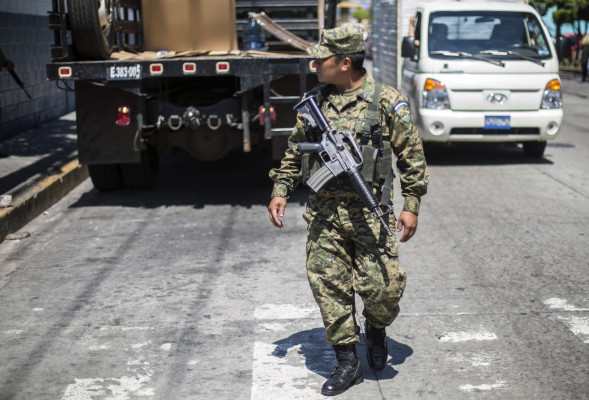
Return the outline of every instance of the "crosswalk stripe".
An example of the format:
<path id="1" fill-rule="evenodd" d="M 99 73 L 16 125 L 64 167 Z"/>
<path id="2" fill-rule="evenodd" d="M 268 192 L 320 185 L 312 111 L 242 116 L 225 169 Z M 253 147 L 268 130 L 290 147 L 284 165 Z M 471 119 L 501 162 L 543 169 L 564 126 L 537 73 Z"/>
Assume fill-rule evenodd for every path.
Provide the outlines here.
<path id="1" fill-rule="evenodd" d="M 481 330 L 476 331 L 462 332 L 449 332 L 437 337 L 440 342 L 456 342 L 477 341 L 496 340 L 498 336 L 494 333 Z"/>
<path id="2" fill-rule="evenodd" d="M 581 338 L 585 344 L 589 344 L 589 317 L 582 317 L 573 315 L 561 316 L 559 314 L 558 318 L 566 323 L 571 331 L 577 336 Z M 580 308 L 573 305 L 569 304 L 567 300 L 558 298 L 550 298 L 543 301 L 550 309 L 556 309 L 566 313 L 577 312 L 584 312 L 589 311 L 589 308 Z"/>
<path id="3" fill-rule="evenodd" d="M 299 400 L 319 400 L 325 398 L 319 393 L 323 380 L 321 375 L 328 375 L 330 371 L 322 371 L 323 365 L 332 363 L 328 360 L 332 355 L 331 348 L 322 341 L 318 339 L 317 335 L 302 335 L 296 340 L 283 337 L 288 336 L 288 331 L 304 332 L 313 332 L 318 326 L 322 326 L 318 309 L 315 304 L 267 304 L 256 307 L 254 311 L 256 322 L 256 329 L 259 333 L 258 337 L 268 337 L 267 342 L 259 341 L 254 342 L 253 357 L 251 400 L 286 399 Z M 316 362 L 312 365 L 313 361 L 301 353 L 312 354 L 318 359 L 326 362 Z"/>
<path id="4" fill-rule="evenodd" d="M 254 346 L 251 400 L 283 399 L 297 399 L 306 400 L 323 399 L 319 392 L 320 386 L 317 375 L 305 366 L 305 361 L 298 353 L 302 345 L 297 345 L 287 350 L 283 356 L 275 354 L 276 345 L 259 342 L 255 342 Z"/>

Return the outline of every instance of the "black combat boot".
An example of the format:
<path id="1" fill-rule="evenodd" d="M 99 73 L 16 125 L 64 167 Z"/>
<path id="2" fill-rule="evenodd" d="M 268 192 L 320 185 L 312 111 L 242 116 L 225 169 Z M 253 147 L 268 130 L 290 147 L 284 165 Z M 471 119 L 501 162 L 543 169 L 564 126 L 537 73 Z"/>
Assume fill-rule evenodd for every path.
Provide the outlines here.
<path id="1" fill-rule="evenodd" d="M 376 328 L 369 323 L 367 318 L 366 320 L 365 329 L 367 349 L 367 356 L 368 362 L 371 368 L 377 371 L 384 369 L 386 365 L 388 354 L 388 349 L 385 328 Z"/>
<path id="2" fill-rule="evenodd" d="M 356 355 L 355 345 L 338 345 L 333 347 L 336 353 L 338 364 L 331 376 L 324 384 L 321 390 L 322 395 L 331 396 L 340 394 L 344 392 L 353 385 L 361 383 L 364 380 L 363 373 L 360 363 Z"/>

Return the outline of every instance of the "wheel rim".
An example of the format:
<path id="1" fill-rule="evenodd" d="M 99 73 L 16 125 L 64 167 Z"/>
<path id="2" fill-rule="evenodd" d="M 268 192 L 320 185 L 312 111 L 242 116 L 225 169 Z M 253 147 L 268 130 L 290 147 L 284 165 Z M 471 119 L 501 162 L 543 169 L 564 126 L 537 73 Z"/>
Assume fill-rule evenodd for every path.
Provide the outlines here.
<path id="1" fill-rule="evenodd" d="M 111 0 L 99 0 L 99 4 L 98 15 L 99 21 L 103 34 L 107 34 L 112 24 L 113 15 L 113 11 L 112 7 Z"/>

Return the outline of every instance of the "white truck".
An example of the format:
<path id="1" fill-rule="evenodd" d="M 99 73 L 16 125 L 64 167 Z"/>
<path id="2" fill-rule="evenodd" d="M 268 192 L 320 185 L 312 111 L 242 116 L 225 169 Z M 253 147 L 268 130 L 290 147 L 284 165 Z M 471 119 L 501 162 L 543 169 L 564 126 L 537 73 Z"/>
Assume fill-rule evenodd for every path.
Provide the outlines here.
<path id="1" fill-rule="evenodd" d="M 394 83 L 407 98 L 424 142 L 469 142 L 522 143 L 525 156 L 542 157 L 547 141 L 555 138 L 561 126 L 563 114 L 558 58 L 550 37 L 538 13 L 522 1 L 486 2 L 435 1 L 416 4 L 409 27 L 409 36 L 403 37 L 401 49 L 389 50 L 390 57 L 395 56 L 397 68 Z M 386 74 L 380 66 L 387 62 L 384 54 L 379 55 L 376 43 L 375 60 L 375 75 L 382 80 Z"/>

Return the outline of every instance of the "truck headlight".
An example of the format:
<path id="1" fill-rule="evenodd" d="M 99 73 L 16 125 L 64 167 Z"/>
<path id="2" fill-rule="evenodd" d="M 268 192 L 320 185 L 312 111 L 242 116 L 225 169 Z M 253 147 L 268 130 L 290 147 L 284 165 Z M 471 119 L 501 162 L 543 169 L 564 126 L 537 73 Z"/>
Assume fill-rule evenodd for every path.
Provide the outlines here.
<path id="1" fill-rule="evenodd" d="M 562 108 L 562 101 L 561 86 L 559 80 L 556 79 L 551 81 L 546 85 L 541 105 L 541 109 L 558 109 Z"/>
<path id="2" fill-rule="evenodd" d="M 443 109 L 450 109 L 450 105 L 448 95 L 445 86 L 441 82 L 428 78 L 425 83 L 423 93 L 423 108 L 436 109 L 440 110 Z"/>

